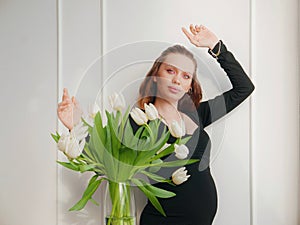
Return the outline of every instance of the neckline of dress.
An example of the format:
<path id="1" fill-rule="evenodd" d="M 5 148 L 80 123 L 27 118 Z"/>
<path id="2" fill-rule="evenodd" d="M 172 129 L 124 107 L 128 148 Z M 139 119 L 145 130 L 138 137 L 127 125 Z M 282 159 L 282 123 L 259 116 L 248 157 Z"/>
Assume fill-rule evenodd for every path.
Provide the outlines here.
<path id="1" fill-rule="evenodd" d="M 181 137 L 190 136 L 194 136 L 194 135 L 199 128 L 199 126 L 197 126 L 197 127 L 192 134 L 184 133 L 186 134 Z M 166 125 L 167 130 L 171 131 L 170 130 L 168 124 L 164 123 L 161 119 L 161 125 L 162 123 L 165 127 Z M 170 133 L 171 136 L 175 138 L 177 137 L 175 137 Z"/>
<path id="2" fill-rule="evenodd" d="M 167 130 L 169 130 L 169 125 L 167 123 L 163 122 L 163 120 L 166 121 L 160 113 L 157 114 L 161 117 L 160 119 L 162 124 L 166 126 Z M 194 135 L 196 132 L 200 127 L 197 123 L 197 128 L 194 130 L 192 134 L 190 134 L 184 133 L 186 134 L 182 137 L 189 136 L 194 136 Z M 186 115 L 193 120 L 189 115 L 184 113 Z M 172 136 L 171 132 L 170 134 L 171 136 L 175 138 L 177 137 Z M 143 112 L 145 112 L 145 109 L 142 109 Z M 184 121 L 182 118 L 181 120 L 184 122 Z"/>

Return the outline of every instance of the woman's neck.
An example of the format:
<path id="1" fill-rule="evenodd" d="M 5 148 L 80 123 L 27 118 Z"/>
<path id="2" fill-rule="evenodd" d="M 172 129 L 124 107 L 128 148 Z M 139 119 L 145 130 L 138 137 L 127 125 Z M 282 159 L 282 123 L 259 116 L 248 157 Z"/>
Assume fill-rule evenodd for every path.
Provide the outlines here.
<path id="1" fill-rule="evenodd" d="M 175 110 L 177 110 L 178 103 L 177 101 L 175 102 L 171 102 L 157 97 L 155 100 L 154 104 L 156 108 L 157 108 L 159 112 L 167 112 L 165 113 L 171 112 Z"/>
<path id="2" fill-rule="evenodd" d="M 160 98 L 156 98 L 154 104 L 160 115 L 166 122 L 170 122 L 170 120 L 180 120 L 181 118 L 181 116 L 178 110 L 177 111 L 178 101 L 174 102 L 170 102 L 166 100 Z"/>

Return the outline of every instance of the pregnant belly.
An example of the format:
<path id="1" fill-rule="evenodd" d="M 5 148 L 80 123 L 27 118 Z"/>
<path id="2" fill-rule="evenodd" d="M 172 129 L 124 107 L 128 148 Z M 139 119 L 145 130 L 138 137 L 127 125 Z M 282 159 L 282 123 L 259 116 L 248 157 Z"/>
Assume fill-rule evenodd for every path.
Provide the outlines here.
<path id="1" fill-rule="evenodd" d="M 168 184 L 160 183 L 154 185 L 156 186 L 176 193 L 176 196 L 171 198 L 165 199 L 159 199 L 159 201 L 166 212 L 167 216 L 177 216 L 196 217 L 207 216 L 213 218 L 216 212 L 217 208 L 217 193 L 214 181 L 212 177 L 210 171 L 210 167 L 205 170 L 200 172 L 196 171 L 190 171 L 191 177 L 184 183 L 180 185 L 176 186 L 171 186 Z M 145 209 L 146 212 L 154 214 L 159 214 L 159 212 L 154 208 L 149 201 Z"/>

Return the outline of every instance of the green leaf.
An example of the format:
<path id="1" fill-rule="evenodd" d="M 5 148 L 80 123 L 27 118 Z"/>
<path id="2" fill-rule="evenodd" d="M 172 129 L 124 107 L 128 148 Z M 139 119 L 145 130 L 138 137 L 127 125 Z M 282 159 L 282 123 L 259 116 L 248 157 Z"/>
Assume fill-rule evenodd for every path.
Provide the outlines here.
<path id="1" fill-rule="evenodd" d="M 112 153 L 113 157 L 117 159 L 118 161 L 119 155 L 119 150 L 121 145 L 121 141 L 118 136 L 118 126 L 119 120 L 118 122 L 117 118 L 114 119 L 113 116 L 113 112 L 112 114 L 105 110 L 108 121 L 107 125 L 109 129 L 110 137 L 111 148 L 110 152 Z M 117 111 L 118 112 L 116 117 L 117 117 L 120 118 L 120 113 L 121 112 Z"/>
<path id="2" fill-rule="evenodd" d="M 89 143 L 86 143 L 85 148 L 84 146 L 84 150 L 82 154 L 82 156 L 83 154 L 85 158 L 86 157 L 93 161 L 96 161 L 95 158 L 91 152 L 89 148 Z"/>
<path id="3" fill-rule="evenodd" d="M 51 133 L 52 138 L 54 139 L 57 144 L 59 140 L 60 139 L 60 135 L 57 133 L 56 135 Z"/>
<path id="4" fill-rule="evenodd" d="M 146 162 L 154 162 L 154 161 L 170 154 L 174 152 L 174 147 L 175 143 L 173 143 L 161 152 L 155 156 L 151 158 L 148 158 L 150 159 Z"/>
<path id="5" fill-rule="evenodd" d="M 101 139 L 101 141 L 105 146 L 106 134 L 106 129 L 103 127 L 102 120 L 100 112 L 99 112 L 95 115 L 94 122 L 94 129 L 96 129 L 100 139 Z"/>
<path id="6" fill-rule="evenodd" d="M 144 187 L 142 183 L 137 179 L 133 178 L 135 179 L 132 179 L 132 182 L 137 185 L 138 188 L 145 194 L 152 204 L 162 215 L 166 217 L 166 215 L 161 205 L 158 200 L 148 189 Z"/>
<path id="7" fill-rule="evenodd" d="M 87 145 L 88 149 L 89 147 L 90 152 L 96 160 L 99 163 L 103 162 L 103 152 L 105 148 L 105 147 L 98 135 L 97 130 L 94 126 L 94 130 L 93 128 L 91 136 L 89 143 Z"/>
<path id="8" fill-rule="evenodd" d="M 137 148 L 140 152 L 144 152 L 148 151 L 151 145 L 151 140 L 149 136 L 144 136 L 139 138 L 141 139 L 138 142 Z"/>
<path id="9" fill-rule="evenodd" d="M 92 198 L 89 200 L 94 204 L 98 206 L 99 206 L 99 203 Z"/>
<path id="10" fill-rule="evenodd" d="M 124 146 L 122 146 L 122 148 L 118 151 L 120 151 L 119 156 L 120 154 L 119 161 L 120 161 L 125 163 L 129 165 L 133 165 L 137 152 L 135 150 L 128 148 Z"/>
<path id="11" fill-rule="evenodd" d="M 141 170 L 141 173 L 147 176 L 151 179 L 156 181 L 159 182 L 171 183 L 172 181 L 168 179 L 166 179 L 163 177 L 153 173 L 143 170 L 142 172 Z"/>
<path id="12" fill-rule="evenodd" d="M 122 119 L 122 123 L 125 124 L 125 123 L 128 119 L 130 112 L 130 106 L 128 106 L 126 111 Z"/>
<path id="13" fill-rule="evenodd" d="M 166 135 L 162 135 L 162 137 L 152 146 L 148 149 L 146 150 L 148 151 L 143 151 L 139 152 L 139 153 L 135 161 L 135 165 L 140 166 L 144 164 L 149 161 L 150 158 L 153 158 L 157 151 L 162 148 L 167 141 L 168 141 L 170 134 L 169 130 L 168 132 L 164 133 Z"/>
<path id="14" fill-rule="evenodd" d="M 71 211 L 77 211 L 82 209 L 92 197 L 92 196 L 97 189 L 101 183 L 105 178 L 101 178 L 100 180 L 95 180 L 95 178 L 94 178 L 96 175 L 92 177 L 82 197 L 73 207 L 68 210 Z"/>
<path id="15" fill-rule="evenodd" d="M 192 138 L 192 136 L 189 136 L 184 138 L 178 139 L 177 138 L 178 142 L 177 144 L 179 145 L 184 144 L 185 144 L 189 141 L 188 140 Z"/>
<path id="16" fill-rule="evenodd" d="M 87 126 L 88 126 L 88 133 L 91 133 L 93 128 L 93 126 L 92 126 L 88 123 L 86 121 L 83 117 L 81 119 L 83 123 Z"/>
<path id="17" fill-rule="evenodd" d="M 107 125 L 106 128 L 106 137 L 107 137 L 106 141 L 106 145 L 103 152 L 103 164 L 105 168 L 107 173 L 107 177 L 111 180 L 116 180 L 118 170 L 117 172 L 117 170 L 119 163 L 119 161 L 114 159 L 114 157 L 112 154 L 111 136 L 110 131 L 110 129 Z"/>
<path id="18" fill-rule="evenodd" d="M 73 163 L 70 163 L 66 162 L 56 161 L 56 162 L 65 167 L 72 170 L 76 171 L 80 171 L 80 170 L 79 166 Z"/>
<path id="19" fill-rule="evenodd" d="M 140 181 L 144 187 L 154 195 L 157 197 L 162 198 L 168 198 L 176 196 L 176 194 L 172 192 L 156 187 L 140 179 Z"/>
<path id="20" fill-rule="evenodd" d="M 133 164 L 137 153 L 135 150 L 124 147 L 120 149 L 118 169 L 118 174 L 117 176 L 119 181 L 125 181 L 131 178 L 134 174 L 134 168 Z"/>
<path id="21" fill-rule="evenodd" d="M 160 163 L 156 164 L 149 164 L 142 166 L 142 168 L 145 167 L 145 168 L 154 166 L 165 167 L 173 167 L 182 166 L 194 163 L 199 161 L 199 159 L 188 159 L 186 160 L 180 160 L 165 162 Z"/>
<path id="22" fill-rule="evenodd" d="M 88 165 L 80 165 L 79 168 L 81 173 L 88 171 L 92 171 L 92 169 L 96 167 L 96 165 L 90 164 Z"/>
<path id="23" fill-rule="evenodd" d="M 123 141 L 123 137 L 125 131 L 124 130 L 125 124 L 126 126 L 126 121 L 128 121 L 129 112 L 130 108 L 130 106 L 128 106 L 126 111 L 124 115 L 121 119 L 122 119 L 121 122 L 120 126 L 119 127 L 119 135 L 118 133 L 119 139 Z M 121 111 L 120 114 L 121 116 Z M 125 142 L 121 142 L 123 143 Z"/>
<path id="24" fill-rule="evenodd" d="M 141 140 L 141 134 L 145 128 L 144 126 L 140 126 L 137 131 L 136 131 L 132 140 L 131 141 L 132 144 L 131 145 L 134 150 L 139 150 L 142 148 L 138 148 L 138 144 Z M 129 126 L 131 126 L 130 123 Z"/>
<path id="25" fill-rule="evenodd" d="M 122 141 L 123 145 L 129 148 L 134 149 L 135 144 L 133 143 L 134 135 L 132 127 L 129 120 L 127 120 L 124 128 L 123 138 Z"/>
<path id="26" fill-rule="evenodd" d="M 160 122 L 161 121 L 157 119 L 155 120 L 150 121 L 148 125 L 152 132 L 153 136 L 153 143 L 157 140 L 158 136 L 158 129 Z"/>
<path id="27" fill-rule="evenodd" d="M 157 172 L 162 168 L 160 167 L 151 167 L 150 166 L 149 171 L 155 173 L 153 172 Z M 151 162 L 152 163 L 157 164 L 163 162 L 161 159 L 158 159 Z"/>
<path id="28" fill-rule="evenodd" d="M 114 118 L 117 125 L 118 126 L 119 125 L 119 121 L 121 117 L 121 111 L 118 110 L 117 109 L 116 114 L 115 118 Z"/>
<path id="29" fill-rule="evenodd" d="M 95 175 L 91 177 L 89 181 L 88 186 L 92 183 L 96 181 L 98 177 L 98 175 Z"/>

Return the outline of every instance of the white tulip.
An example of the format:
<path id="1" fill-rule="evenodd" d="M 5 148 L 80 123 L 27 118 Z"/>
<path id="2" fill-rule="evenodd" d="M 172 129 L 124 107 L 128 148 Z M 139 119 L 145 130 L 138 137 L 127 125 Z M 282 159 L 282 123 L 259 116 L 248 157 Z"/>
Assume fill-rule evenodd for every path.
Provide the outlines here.
<path id="1" fill-rule="evenodd" d="M 80 140 L 80 141 L 71 133 L 67 134 L 62 134 L 59 140 L 57 145 L 59 150 L 63 152 L 70 158 L 77 158 L 82 152 L 84 148 L 85 144 L 85 139 Z"/>
<path id="2" fill-rule="evenodd" d="M 154 120 L 158 118 L 159 116 L 158 117 L 158 112 L 155 106 L 151 103 L 148 105 L 145 103 L 144 104 L 145 112 L 149 120 Z"/>
<path id="3" fill-rule="evenodd" d="M 65 153 L 68 157 L 73 159 L 78 157 L 82 153 L 85 143 L 85 139 L 81 140 L 80 144 L 79 142 L 74 136 L 70 135 L 70 139 L 69 137 L 66 147 Z"/>
<path id="4" fill-rule="evenodd" d="M 164 150 L 172 144 L 166 143 L 165 143 L 163 147 L 155 153 L 158 154 Z"/>
<path id="5" fill-rule="evenodd" d="M 109 102 L 111 106 L 114 110 L 120 111 L 125 108 L 125 101 L 124 96 L 120 93 L 121 94 L 117 94 L 115 91 L 113 95 L 112 93 L 112 95 L 107 98 L 109 98 Z"/>
<path id="6" fill-rule="evenodd" d="M 145 113 L 140 109 L 136 107 L 130 112 L 130 114 L 133 119 L 138 125 L 142 125 L 147 123 L 148 119 Z"/>
<path id="7" fill-rule="evenodd" d="M 59 150 L 63 152 L 70 158 L 77 158 L 82 152 L 84 148 L 85 144 L 85 138 L 88 134 L 88 127 L 84 125 L 84 124 L 81 120 L 79 123 L 74 126 L 70 133 L 66 134 L 62 134 L 57 144 Z"/>
<path id="8" fill-rule="evenodd" d="M 88 134 L 88 126 L 87 126 L 81 121 L 76 125 L 75 125 L 71 131 L 71 135 L 77 139 L 79 141 L 80 141 L 85 138 Z"/>
<path id="9" fill-rule="evenodd" d="M 68 138 L 69 138 L 70 134 L 62 134 L 60 137 L 59 142 L 58 140 L 57 146 L 60 151 L 65 152 L 66 147 Z"/>
<path id="10" fill-rule="evenodd" d="M 189 152 L 189 150 L 187 146 L 183 144 L 179 145 L 175 144 L 174 147 L 175 145 L 175 156 L 179 159 L 184 159 L 188 156 Z"/>
<path id="11" fill-rule="evenodd" d="M 88 116 L 92 119 L 94 119 L 96 114 L 97 114 L 98 111 L 100 111 L 100 108 L 97 103 L 93 103 L 95 104 L 89 104 L 88 107 Z"/>
<path id="12" fill-rule="evenodd" d="M 169 127 L 170 132 L 173 137 L 179 138 L 185 135 L 185 127 L 184 122 L 182 119 L 181 126 L 177 123 L 178 122 L 174 120 Z"/>
<path id="13" fill-rule="evenodd" d="M 182 167 L 178 169 L 172 174 L 172 179 L 173 183 L 177 185 L 181 184 L 187 180 L 190 176 L 191 175 L 187 175 L 187 171 L 185 167 Z"/>

